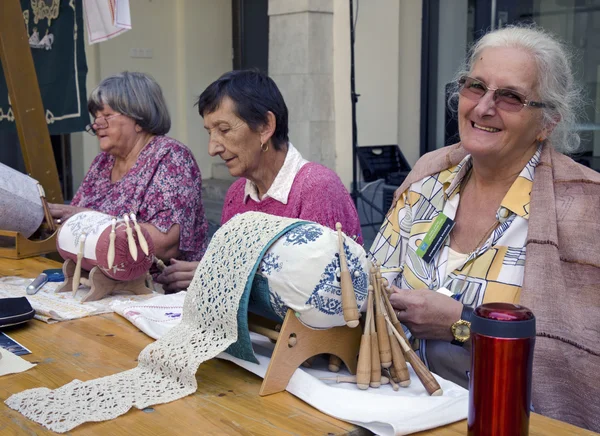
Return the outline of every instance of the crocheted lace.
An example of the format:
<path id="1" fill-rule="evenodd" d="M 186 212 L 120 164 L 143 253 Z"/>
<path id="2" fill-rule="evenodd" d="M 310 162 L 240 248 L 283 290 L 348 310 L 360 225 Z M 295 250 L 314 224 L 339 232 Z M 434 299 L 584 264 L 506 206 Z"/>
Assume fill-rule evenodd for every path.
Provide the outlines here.
<path id="1" fill-rule="evenodd" d="M 147 346 L 140 354 L 137 367 L 114 375 L 84 382 L 75 380 L 57 389 L 35 388 L 11 396 L 4 402 L 10 407 L 55 432 L 66 432 L 85 422 L 97 422 L 115 418 L 125 413 L 134 406 L 139 409 L 176 400 L 193 393 L 198 388 L 195 375 L 200 364 L 216 356 L 237 340 L 237 313 L 240 299 L 249 278 L 263 251 L 274 237 L 299 220 L 282 218 L 254 212 L 249 212 L 233 218 L 215 234 L 196 272 L 185 299 L 181 323 L 157 341 Z"/>

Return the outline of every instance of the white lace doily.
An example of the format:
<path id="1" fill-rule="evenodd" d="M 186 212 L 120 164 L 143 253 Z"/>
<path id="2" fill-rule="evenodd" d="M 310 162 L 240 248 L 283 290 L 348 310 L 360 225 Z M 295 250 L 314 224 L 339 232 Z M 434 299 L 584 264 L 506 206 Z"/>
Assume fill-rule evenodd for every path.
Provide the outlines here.
<path id="1" fill-rule="evenodd" d="M 85 422 L 97 422 L 115 418 L 125 413 L 134 406 L 139 409 L 176 400 L 195 392 L 197 388 L 195 374 L 200 364 L 216 356 L 237 340 L 237 311 L 240 299 L 252 270 L 259 259 L 262 251 L 274 237 L 298 221 L 254 212 L 236 216 L 218 231 L 214 236 L 188 290 L 183 309 L 182 322 L 159 340 L 147 346 L 140 354 L 137 367 L 114 375 L 84 382 L 75 380 L 57 389 L 39 388 L 27 390 L 9 397 L 5 402 L 8 406 L 53 431 L 63 433 Z"/>

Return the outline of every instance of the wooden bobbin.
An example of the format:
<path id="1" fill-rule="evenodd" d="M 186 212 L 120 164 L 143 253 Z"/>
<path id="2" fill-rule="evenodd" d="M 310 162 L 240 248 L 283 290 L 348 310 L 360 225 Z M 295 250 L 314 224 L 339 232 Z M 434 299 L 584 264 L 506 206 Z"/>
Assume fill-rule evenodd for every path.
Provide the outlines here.
<path id="1" fill-rule="evenodd" d="M 399 386 L 395 380 L 393 378 L 391 373 L 391 369 L 394 367 L 390 367 L 389 370 L 389 381 L 394 391 L 398 391 L 399 390 Z"/>
<path id="2" fill-rule="evenodd" d="M 329 358 L 329 362 L 328 367 L 329 371 L 334 372 L 339 372 L 342 364 L 342 362 L 340 358 L 334 355 L 330 355 Z"/>
<path id="3" fill-rule="evenodd" d="M 399 382 L 399 380 L 395 372 L 395 370 L 393 366 L 388 369 L 390 373 L 390 377 L 397 383 Z"/>
<path id="4" fill-rule="evenodd" d="M 79 287 L 80 283 L 81 272 L 82 266 L 82 261 L 84 254 L 86 235 L 85 233 L 81 233 L 79 240 L 79 247 L 77 255 L 77 261 L 73 275 L 74 277 L 72 283 L 72 295 L 75 296 Z"/>
<path id="5" fill-rule="evenodd" d="M 369 284 L 368 291 L 368 307 L 365 324 L 361 340 L 357 372 L 357 387 L 364 390 L 369 387 L 371 379 L 371 347 L 370 328 L 372 313 L 370 309 L 372 305 L 372 286 Z"/>
<path id="6" fill-rule="evenodd" d="M 164 271 L 164 270 L 166 267 L 165 263 L 160 259 L 158 257 L 154 256 L 153 260 L 157 267 L 160 272 Z"/>
<path id="7" fill-rule="evenodd" d="M 327 377 L 319 378 L 319 380 L 327 381 L 332 380 L 330 381 L 334 381 L 337 383 L 357 383 L 357 376 L 337 376 L 335 377 Z M 381 376 L 379 383 L 382 384 L 387 384 L 391 383 L 389 378 L 385 376 Z"/>
<path id="8" fill-rule="evenodd" d="M 381 293 L 376 276 L 376 269 L 371 267 L 371 277 L 374 290 L 375 321 L 377 332 L 381 366 L 384 368 L 389 368 L 392 364 L 392 358 L 390 340 L 387 327 L 385 321 L 384 314 L 382 310 L 381 299 Z"/>
<path id="9" fill-rule="evenodd" d="M 394 327 L 387 326 L 391 349 L 392 359 L 392 364 L 400 386 L 407 387 L 411 384 L 410 375 L 400 343 L 396 339 L 391 330 Z M 386 312 L 391 319 L 397 319 L 394 313 L 390 315 L 387 307 L 388 303 L 390 306 L 388 297 L 385 291 L 381 292 L 382 300 L 380 301 L 382 312 L 385 316 Z M 380 272 L 381 271 L 377 270 L 376 276 L 381 290 L 383 288 L 383 284 Z"/>
<path id="10" fill-rule="evenodd" d="M 375 324 L 375 318 L 373 315 L 373 304 L 369 308 L 371 311 L 370 327 L 371 347 L 371 381 L 370 386 L 377 389 L 380 385 L 381 373 L 381 365 L 379 349 L 378 341 L 378 337 Z"/>
<path id="11" fill-rule="evenodd" d="M 344 248 L 344 237 L 341 230 L 342 226 L 340 222 L 336 223 L 336 228 L 338 236 L 340 268 L 340 283 L 342 298 L 342 307 L 344 319 L 348 327 L 354 328 L 358 326 L 360 317 L 351 275 L 348 269 L 347 261 Z"/>
<path id="12" fill-rule="evenodd" d="M 111 221 L 111 231 L 109 235 L 109 247 L 107 253 L 107 264 L 109 269 L 112 269 L 114 263 L 115 255 L 115 249 L 116 231 L 115 233 L 116 225 L 116 220 L 114 216 Z"/>
<path id="13" fill-rule="evenodd" d="M 410 378 L 410 374 L 400 344 L 396 339 L 391 329 L 394 327 L 388 327 L 388 332 L 390 337 L 392 357 L 392 366 L 389 368 L 393 368 L 395 373 L 398 380 L 399 385 L 403 387 L 407 387 L 411 384 Z"/>
<path id="14" fill-rule="evenodd" d="M 248 325 L 250 331 L 260 334 L 266 337 L 275 342 L 280 338 L 280 332 L 268 328 L 260 325 L 254 324 L 249 322 Z M 288 345 L 293 348 L 297 343 L 297 339 L 294 335 L 288 338 Z"/>
<path id="15" fill-rule="evenodd" d="M 398 340 L 402 348 L 406 358 L 411 364 L 415 372 L 421 381 L 429 395 L 434 396 L 440 396 L 444 393 L 437 381 L 402 336 L 393 328 L 392 331 Z M 388 324 L 393 327 L 394 326 L 387 316 L 385 319 Z"/>
<path id="16" fill-rule="evenodd" d="M 311 368 L 314 361 L 316 357 L 317 356 L 314 356 L 310 357 L 301 364 L 302 367 Z"/>
<path id="17" fill-rule="evenodd" d="M 137 261 L 138 254 L 137 247 L 135 240 L 133 236 L 133 231 L 130 225 L 130 219 L 127 213 L 122 216 L 126 225 L 126 232 L 128 241 L 128 245 L 130 253 L 135 262 L 136 261 Z"/>
<path id="18" fill-rule="evenodd" d="M 134 213 L 130 213 L 130 217 L 133 223 L 134 228 L 135 228 L 139 243 L 142 250 L 146 256 L 149 254 L 149 249 L 148 244 L 143 234 L 140 226 Z"/>
<path id="19" fill-rule="evenodd" d="M 397 318 L 393 307 L 387 295 L 384 295 L 383 299 L 386 307 L 388 316 L 386 320 L 392 324 L 392 332 L 397 339 L 401 347 L 406 361 L 410 363 L 413 369 L 430 395 L 442 395 L 443 392 L 436 380 L 411 347 L 405 334 L 401 324 Z"/>
<path id="20" fill-rule="evenodd" d="M 53 232 L 56 230 L 53 219 L 50 212 L 43 187 L 40 183 L 37 183 L 37 186 L 44 213 L 44 217 L 50 231 Z"/>

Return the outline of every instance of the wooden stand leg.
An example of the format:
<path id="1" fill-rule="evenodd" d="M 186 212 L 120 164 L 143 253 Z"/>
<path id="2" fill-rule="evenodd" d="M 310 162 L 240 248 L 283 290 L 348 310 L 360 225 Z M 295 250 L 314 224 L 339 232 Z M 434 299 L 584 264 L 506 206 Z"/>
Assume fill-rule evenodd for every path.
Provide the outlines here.
<path id="1" fill-rule="evenodd" d="M 128 291 L 137 295 L 146 294 L 151 294 L 153 291 L 146 286 L 146 277 L 143 276 L 131 281 L 120 281 L 114 280 L 104 275 L 98 267 L 94 267 L 89 274 L 89 279 L 91 288 L 89 292 L 82 298 L 81 302 L 92 301 L 98 300 L 115 291 Z"/>
<path id="2" fill-rule="evenodd" d="M 295 371 L 304 361 L 313 356 L 326 353 L 338 356 L 346 365 L 352 374 L 356 373 L 362 328 L 337 327 L 325 330 L 316 330 L 305 326 L 298 320 L 292 310 L 288 310 L 260 390 L 259 395 L 264 396 L 283 391 L 287 386 L 289 380 Z M 295 337 L 295 345 L 291 345 L 289 339 Z"/>
<path id="3" fill-rule="evenodd" d="M 153 293 L 151 289 L 147 287 L 146 276 L 143 276 L 135 280 L 129 281 L 120 281 L 114 280 L 104 275 L 98 267 L 94 267 L 89 273 L 83 270 L 81 272 L 82 278 L 88 278 L 91 289 L 82 299 L 81 302 L 92 301 L 98 300 L 115 291 L 127 291 L 137 295 Z M 72 289 L 72 284 L 76 264 L 73 260 L 69 259 L 63 263 L 62 269 L 65 279 L 63 283 L 57 288 L 56 292 L 70 292 Z"/>
<path id="4" fill-rule="evenodd" d="M 63 263 L 62 270 L 64 277 L 64 282 L 56 289 L 55 293 L 66 292 L 72 292 L 72 286 L 73 278 L 76 264 L 72 259 L 68 259 Z"/>

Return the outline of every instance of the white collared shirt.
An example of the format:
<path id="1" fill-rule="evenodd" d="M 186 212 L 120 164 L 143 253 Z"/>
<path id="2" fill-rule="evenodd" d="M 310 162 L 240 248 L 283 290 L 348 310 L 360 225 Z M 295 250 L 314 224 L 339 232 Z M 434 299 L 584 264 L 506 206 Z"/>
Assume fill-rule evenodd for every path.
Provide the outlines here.
<path id="1" fill-rule="evenodd" d="M 288 144 L 288 148 L 284 163 L 277 175 L 271 186 L 263 197 L 262 201 L 269 197 L 283 204 L 287 204 L 289 195 L 295 178 L 297 174 L 304 165 L 308 163 L 295 148 L 290 141 Z M 256 202 L 261 201 L 258 194 L 258 190 L 255 184 L 247 178 L 244 190 L 244 204 L 249 197 Z"/>

